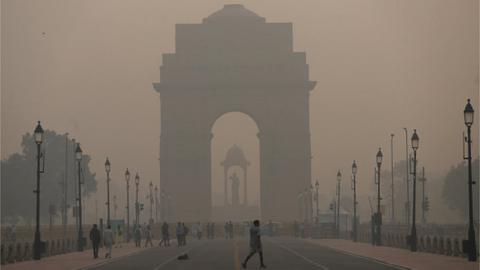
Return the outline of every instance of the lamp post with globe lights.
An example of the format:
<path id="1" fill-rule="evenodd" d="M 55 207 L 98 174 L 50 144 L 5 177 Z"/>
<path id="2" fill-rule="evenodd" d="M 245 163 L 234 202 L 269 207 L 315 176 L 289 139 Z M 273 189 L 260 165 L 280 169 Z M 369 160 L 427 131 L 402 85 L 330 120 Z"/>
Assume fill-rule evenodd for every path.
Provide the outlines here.
<path id="1" fill-rule="evenodd" d="M 36 181 L 37 179 L 35 194 L 36 192 L 36 225 L 34 237 L 34 252 L 33 256 L 35 260 L 41 260 L 42 247 L 43 245 L 41 241 L 40 228 L 40 174 L 44 172 L 40 167 L 40 160 L 42 155 L 41 152 L 41 145 L 43 141 L 44 131 L 41 125 L 40 121 L 38 121 L 37 125 L 34 131 L 34 139 L 37 146 L 37 162 Z"/>
<path id="2" fill-rule="evenodd" d="M 467 156 L 463 158 L 468 161 L 468 181 L 469 203 L 469 215 L 468 238 L 468 261 L 477 261 L 477 253 L 475 233 L 473 217 L 473 186 L 475 183 L 472 179 L 472 151 L 471 147 L 472 143 L 471 134 L 471 127 L 474 121 L 474 111 L 473 107 L 470 102 L 470 99 L 468 99 L 464 111 L 464 121 L 467 128 L 467 137 L 464 139 L 467 143 Z"/>

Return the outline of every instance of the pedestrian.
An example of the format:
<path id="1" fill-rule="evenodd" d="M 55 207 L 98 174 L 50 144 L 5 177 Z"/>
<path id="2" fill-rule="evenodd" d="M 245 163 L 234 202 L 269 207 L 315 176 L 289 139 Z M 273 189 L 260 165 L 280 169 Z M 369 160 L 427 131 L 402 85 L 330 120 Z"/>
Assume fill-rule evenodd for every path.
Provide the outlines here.
<path id="1" fill-rule="evenodd" d="M 256 253 L 259 253 L 260 259 L 260 268 L 266 268 L 266 265 L 264 264 L 263 257 L 263 253 L 261 239 L 261 233 L 260 224 L 259 220 L 255 220 L 250 228 L 250 252 L 242 264 L 242 266 L 244 269 L 247 267 L 247 263 L 250 258 Z"/>
<path id="2" fill-rule="evenodd" d="M 123 233 L 120 225 L 117 225 L 116 235 L 116 239 L 115 241 L 116 245 L 115 246 L 116 248 L 121 247 L 122 247 L 123 237 Z"/>
<path id="3" fill-rule="evenodd" d="M 197 236 L 198 240 L 201 240 L 202 236 L 203 230 L 202 226 L 200 222 L 198 222 L 197 227 Z"/>
<path id="4" fill-rule="evenodd" d="M 178 222 L 176 228 L 177 244 L 178 248 L 179 247 L 183 245 L 183 241 L 182 239 L 184 232 L 184 228 L 180 222 Z"/>
<path id="5" fill-rule="evenodd" d="M 94 259 L 98 258 L 98 254 L 99 246 L 101 239 L 100 232 L 97 227 L 97 224 L 93 224 L 93 226 L 91 230 L 90 229 L 89 237 L 92 243 L 93 253 Z"/>
<path id="6" fill-rule="evenodd" d="M 229 235 L 230 239 L 233 239 L 234 235 L 234 227 L 232 221 L 229 221 Z"/>
<path id="7" fill-rule="evenodd" d="M 207 239 L 211 239 L 211 226 L 209 222 L 208 222 L 206 226 L 207 234 Z"/>
<path id="8" fill-rule="evenodd" d="M 139 224 L 135 225 L 134 231 L 134 235 L 135 245 L 137 247 L 141 247 L 141 229 L 139 225 L 137 225 Z"/>
<path id="9" fill-rule="evenodd" d="M 214 239 L 215 237 L 215 223 L 211 223 L 211 239 Z"/>
<path id="10" fill-rule="evenodd" d="M 300 223 L 299 228 L 299 233 L 301 238 L 305 238 L 305 227 L 304 223 Z"/>
<path id="11" fill-rule="evenodd" d="M 230 234 L 229 231 L 229 224 L 227 221 L 224 226 L 224 229 L 225 239 L 228 239 Z"/>
<path id="12" fill-rule="evenodd" d="M 152 240 L 153 236 L 150 226 L 151 225 L 147 225 L 146 227 L 145 234 L 145 247 L 147 247 L 149 243 L 151 248 L 152 246 L 153 248 L 153 245 Z"/>
<path id="13" fill-rule="evenodd" d="M 162 244 L 163 243 L 165 247 L 170 246 L 169 239 L 169 227 L 167 223 L 165 222 L 164 222 L 161 228 L 162 236 L 162 238 L 159 244 L 160 247 Z"/>
<path id="14" fill-rule="evenodd" d="M 186 242 L 186 237 L 189 231 L 189 228 L 187 226 L 186 227 L 184 223 L 182 223 L 183 231 L 183 238 L 182 236 L 183 245 L 184 245 L 188 244 Z"/>
<path id="15" fill-rule="evenodd" d="M 295 219 L 293 225 L 294 233 L 294 237 L 298 238 L 299 234 L 299 230 L 298 223 Z"/>
<path id="16" fill-rule="evenodd" d="M 112 247 L 114 243 L 114 235 L 110 225 L 108 225 L 106 230 L 104 232 L 104 238 L 103 236 L 105 246 L 107 251 L 105 255 L 105 258 L 111 258 L 112 256 Z"/>

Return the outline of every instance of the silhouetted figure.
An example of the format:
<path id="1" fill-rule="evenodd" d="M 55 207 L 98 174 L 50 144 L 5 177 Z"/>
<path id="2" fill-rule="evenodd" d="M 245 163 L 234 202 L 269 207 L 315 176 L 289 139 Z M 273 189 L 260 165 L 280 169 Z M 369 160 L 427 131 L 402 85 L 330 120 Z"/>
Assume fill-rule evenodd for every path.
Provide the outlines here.
<path id="1" fill-rule="evenodd" d="M 97 225 L 98 224 L 93 224 L 93 226 L 91 230 L 90 229 L 89 237 L 92 243 L 93 250 L 93 254 L 95 259 L 98 258 L 98 254 L 99 246 L 101 239 L 100 231 L 98 230 Z"/>
<path id="2" fill-rule="evenodd" d="M 149 243 L 152 248 L 153 246 L 152 240 L 153 236 L 151 229 L 149 225 L 147 225 L 146 228 L 144 235 L 145 233 L 145 247 L 147 247 Z"/>
<path id="3" fill-rule="evenodd" d="M 123 232 L 120 226 L 121 225 L 117 225 L 116 238 L 115 243 L 115 247 L 122 247 L 123 237 Z"/>
<path id="4" fill-rule="evenodd" d="M 183 245 L 183 242 L 184 228 L 180 222 L 178 222 L 176 228 L 177 244 L 178 248 L 179 247 Z"/>
<path id="5" fill-rule="evenodd" d="M 162 238 L 159 244 L 160 247 L 162 244 L 163 243 L 165 247 L 168 246 L 170 246 L 169 237 L 169 225 L 165 222 L 164 222 L 161 228 L 162 236 Z"/>
<path id="6" fill-rule="evenodd" d="M 187 236 L 189 232 L 189 228 L 187 226 L 186 227 L 184 223 L 182 223 L 183 231 L 183 235 L 182 239 L 183 245 L 186 245 L 187 244 L 186 239 Z"/>
<path id="7" fill-rule="evenodd" d="M 230 234 L 229 231 L 229 224 L 227 221 L 224 226 L 224 229 L 225 239 L 229 239 Z"/>
<path id="8" fill-rule="evenodd" d="M 247 256 L 242 264 L 242 267 L 245 268 L 247 267 L 247 263 L 250 258 L 256 253 L 259 253 L 260 259 L 260 268 L 266 268 L 266 265 L 264 264 L 263 257 L 263 253 L 261 239 L 261 233 L 260 224 L 259 220 L 254 220 L 253 225 L 250 229 L 250 252 L 248 256 Z"/>
<path id="9" fill-rule="evenodd" d="M 107 249 L 107 253 L 105 254 L 105 258 L 111 258 L 112 256 L 112 247 L 114 243 L 114 234 L 112 230 L 110 225 L 108 225 L 106 230 L 104 232 L 104 238 L 103 236 L 105 248 Z"/>
<path id="10" fill-rule="evenodd" d="M 228 224 L 229 231 L 229 235 L 230 239 L 233 239 L 234 235 L 234 227 L 232 221 L 229 221 L 229 226 Z"/>
<path id="11" fill-rule="evenodd" d="M 139 225 L 137 224 L 135 227 L 134 231 L 134 235 L 135 245 L 137 247 L 141 247 L 141 229 Z"/>

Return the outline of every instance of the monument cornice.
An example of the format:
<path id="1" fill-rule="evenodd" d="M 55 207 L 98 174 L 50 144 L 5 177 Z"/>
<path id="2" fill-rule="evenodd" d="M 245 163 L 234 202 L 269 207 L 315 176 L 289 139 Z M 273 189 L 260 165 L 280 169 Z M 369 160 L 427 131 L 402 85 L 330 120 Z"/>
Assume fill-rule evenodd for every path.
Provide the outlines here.
<path id="1" fill-rule="evenodd" d="M 153 87 L 155 91 L 160 93 L 164 92 L 177 91 L 221 91 L 240 90 L 244 91 L 251 90 L 266 91 L 264 90 L 273 91 L 290 91 L 302 89 L 303 90 L 309 91 L 313 90 L 316 84 L 316 81 L 308 81 L 304 82 L 293 83 L 285 82 L 251 82 L 253 83 L 246 82 L 242 83 L 238 82 L 232 83 L 184 83 L 180 82 L 170 83 L 153 83 Z"/>

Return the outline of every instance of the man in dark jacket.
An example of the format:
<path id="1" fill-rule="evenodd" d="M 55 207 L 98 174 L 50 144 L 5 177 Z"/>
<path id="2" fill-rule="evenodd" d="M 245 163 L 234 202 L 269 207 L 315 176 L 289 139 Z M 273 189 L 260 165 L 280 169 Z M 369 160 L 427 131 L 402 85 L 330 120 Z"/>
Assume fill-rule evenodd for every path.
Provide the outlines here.
<path id="1" fill-rule="evenodd" d="M 99 246 L 101 239 L 100 232 L 97 227 L 97 224 L 93 224 L 93 226 L 91 230 L 90 231 L 89 237 L 92 242 L 93 252 L 93 254 L 95 259 L 98 258 L 98 252 Z"/>
<path id="2" fill-rule="evenodd" d="M 266 267 L 263 260 L 263 252 L 261 240 L 261 233 L 260 224 L 259 220 L 254 220 L 253 225 L 250 229 L 250 252 L 248 256 L 247 256 L 241 266 L 245 269 L 247 267 L 247 263 L 250 258 L 256 253 L 259 253 L 260 259 L 260 268 L 266 268 Z"/>

